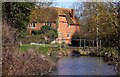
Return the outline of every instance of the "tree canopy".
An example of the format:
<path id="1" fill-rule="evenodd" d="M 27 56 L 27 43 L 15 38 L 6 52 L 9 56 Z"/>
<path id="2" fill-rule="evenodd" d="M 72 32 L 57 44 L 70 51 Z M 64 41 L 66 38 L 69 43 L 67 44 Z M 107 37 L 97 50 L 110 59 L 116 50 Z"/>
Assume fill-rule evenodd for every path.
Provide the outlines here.
<path id="1" fill-rule="evenodd" d="M 32 9 L 33 8 L 35 7 L 35 3 L 29 2 L 4 2 L 3 5 L 2 9 L 3 7 L 3 19 L 8 20 L 6 21 L 13 23 L 11 25 L 16 28 L 18 33 L 20 34 L 17 34 L 21 37 L 25 36 L 28 22 L 29 22 L 29 16 Z"/>

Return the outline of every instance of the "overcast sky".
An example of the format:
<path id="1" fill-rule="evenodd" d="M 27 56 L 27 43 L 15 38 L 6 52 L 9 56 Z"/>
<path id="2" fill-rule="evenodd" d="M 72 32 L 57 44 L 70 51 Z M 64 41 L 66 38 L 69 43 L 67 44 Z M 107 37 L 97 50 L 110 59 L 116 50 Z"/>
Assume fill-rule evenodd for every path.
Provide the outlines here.
<path id="1" fill-rule="evenodd" d="M 57 3 L 55 7 L 61 7 L 68 8 L 72 8 L 72 6 L 73 2 L 61 2 Z"/>
<path id="2" fill-rule="evenodd" d="M 79 0 L 54 0 L 56 3 L 56 7 L 61 7 L 68 8 L 72 8 L 73 3 L 76 2 L 81 1 Z M 85 0 L 80 0 L 83 1 Z"/>
<path id="3" fill-rule="evenodd" d="M 83 2 L 84 1 L 84 2 L 95 2 L 98 1 L 98 2 L 102 2 L 105 1 L 105 2 L 109 2 L 112 1 L 112 2 L 114 1 L 114 2 L 117 2 L 120 1 L 120 0 L 53 0 L 53 2 L 55 2 L 56 4 L 55 7 L 64 7 L 64 8 L 72 8 L 72 6 L 74 2 Z M 43 1 L 44 2 L 45 0 L 37 0 L 41 2 Z M 49 0 L 46 1 L 49 1 Z M 51 0 L 50 0 L 51 1 Z"/>

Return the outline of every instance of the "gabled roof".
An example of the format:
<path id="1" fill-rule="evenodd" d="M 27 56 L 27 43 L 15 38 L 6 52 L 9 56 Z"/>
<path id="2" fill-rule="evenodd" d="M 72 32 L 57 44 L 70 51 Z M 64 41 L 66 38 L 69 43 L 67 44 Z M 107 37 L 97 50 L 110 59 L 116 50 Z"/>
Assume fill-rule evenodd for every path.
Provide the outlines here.
<path id="1" fill-rule="evenodd" d="M 72 9 L 63 8 L 51 7 L 47 7 L 45 8 L 36 8 L 32 10 L 30 17 L 30 22 L 55 22 L 57 20 L 59 15 L 66 16 L 67 22 L 70 24 L 78 24 L 76 20 L 73 20 L 71 16 L 72 16 L 72 10 L 71 12 Z"/>

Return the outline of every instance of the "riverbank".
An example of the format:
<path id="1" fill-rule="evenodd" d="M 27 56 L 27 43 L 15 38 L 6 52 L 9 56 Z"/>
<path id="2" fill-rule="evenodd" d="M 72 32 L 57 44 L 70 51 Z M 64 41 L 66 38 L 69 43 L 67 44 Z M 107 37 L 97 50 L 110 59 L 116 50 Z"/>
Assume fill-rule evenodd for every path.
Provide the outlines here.
<path id="1" fill-rule="evenodd" d="M 54 63 L 49 56 L 39 53 L 38 51 L 32 48 L 28 49 L 27 52 L 22 52 L 18 51 L 12 52 L 9 50 L 13 50 L 12 45 L 11 48 L 4 48 L 3 57 L 3 68 L 2 66 L 3 70 L 2 68 L 3 72 L 2 71 L 3 75 L 47 75 L 50 71 L 51 73 L 51 71 L 55 65 Z"/>
<path id="2" fill-rule="evenodd" d="M 117 49 L 113 48 L 102 48 L 96 49 L 96 48 L 92 50 L 91 49 L 89 50 L 88 51 L 89 47 L 85 52 L 85 49 L 79 50 L 79 48 L 71 48 L 73 49 L 69 48 L 54 48 L 45 46 L 41 46 L 37 45 L 38 46 L 34 45 L 23 45 L 21 49 L 22 50 L 25 52 L 27 52 L 25 51 L 30 49 L 28 48 L 33 48 L 37 50 L 41 55 L 41 52 L 44 56 L 45 55 L 49 56 L 50 60 L 52 60 L 55 65 L 54 69 L 56 66 L 57 61 L 63 57 L 64 56 L 71 56 L 72 52 L 73 54 L 74 49 L 76 53 L 78 49 L 78 53 L 82 56 L 90 56 L 103 57 L 104 61 L 109 65 L 111 65 L 115 66 L 115 70 L 117 71 L 117 74 L 120 74 L 120 64 L 119 55 L 119 51 Z"/>
<path id="3" fill-rule="evenodd" d="M 90 56 L 103 57 L 104 61 L 107 61 L 105 62 L 109 65 L 115 66 L 115 69 L 117 73 L 117 75 L 120 75 L 120 51 L 115 48 L 111 47 L 105 47 L 107 48 L 104 47 L 102 48 L 98 48 L 97 53 L 95 52 L 89 53 L 89 57 Z"/>
<path id="4" fill-rule="evenodd" d="M 20 49 L 18 46 L 12 45 L 10 46 L 8 46 L 2 49 L 4 49 L 3 56 L 4 56 L 3 65 L 3 75 L 49 75 L 55 68 L 56 70 L 58 60 L 62 58 L 64 56 L 68 56 L 70 55 L 65 55 L 63 51 L 63 54 L 62 51 L 58 48 L 54 49 L 56 48 L 52 48 L 43 47 L 40 46 L 40 48 L 36 46 L 28 47 L 28 49 L 25 47 L 23 47 L 23 50 L 26 50 L 22 52 L 23 51 L 17 50 Z M 86 55 L 85 54 L 85 53 L 82 55 L 81 53 L 81 56 L 93 56 L 99 57 L 103 57 L 103 58 L 107 63 L 107 64 L 116 66 L 116 70 L 118 70 L 118 73 L 116 74 L 119 74 L 119 65 L 118 63 L 119 61 L 117 55 L 118 55 L 117 52 L 114 49 L 114 52 L 116 52 L 117 53 L 113 53 L 112 50 L 113 52 L 112 48 L 111 51 L 106 49 L 107 48 L 102 49 L 99 49 L 97 53 L 93 52 L 89 53 L 89 55 L 88 54 L 87 52 Z M 52 51 L 49 55 L 48 52 L 52 49 Z M 9 51 L 13 51 L 14 52 L 9 52 Z M 60 51 L 62 52 L 59 52 Z M 118 59 L 118 62 L 117 61 Z"/>

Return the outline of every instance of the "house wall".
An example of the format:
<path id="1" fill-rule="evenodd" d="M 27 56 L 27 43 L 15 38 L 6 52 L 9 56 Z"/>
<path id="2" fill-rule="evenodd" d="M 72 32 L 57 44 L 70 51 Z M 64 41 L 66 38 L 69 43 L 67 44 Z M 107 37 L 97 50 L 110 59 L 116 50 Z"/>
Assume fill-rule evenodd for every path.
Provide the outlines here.
<path id="1" fill-rule="evenodd" d="M 59 43 L 63 42 L 70 43 L 71 41 L 71 39 L 74 33 L 80 31 L 80 29 L 79 25 L 69 25 L 69 27 L 66 19 L 66 17 L 59 16 L 59 20 L 58 31 L 58 36 L 57 40 Z M 70 36 L 71 37 L 68 37 L 68 33 Z M 61 40 L 61 39 L 65 39 L 66 40 Z"/>

